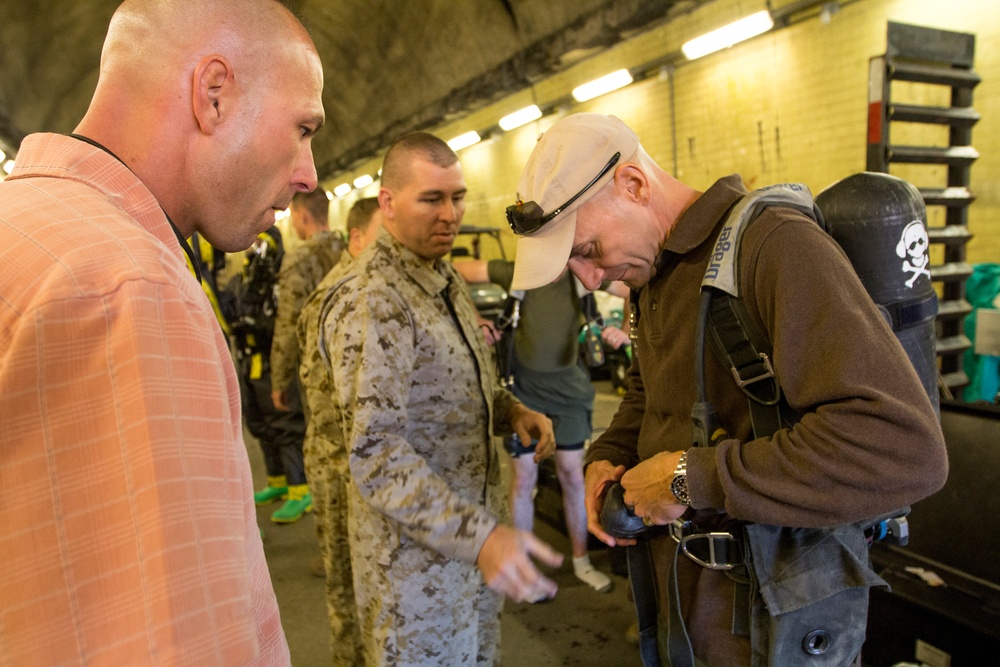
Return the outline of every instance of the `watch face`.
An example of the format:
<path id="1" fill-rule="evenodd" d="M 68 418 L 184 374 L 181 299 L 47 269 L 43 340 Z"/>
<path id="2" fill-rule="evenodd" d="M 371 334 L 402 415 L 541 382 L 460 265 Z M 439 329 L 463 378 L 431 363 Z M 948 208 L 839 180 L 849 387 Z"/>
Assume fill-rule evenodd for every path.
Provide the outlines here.
<path id="1" fill-rule="evenodd" d="M 686 505 L 690 505 L 690 499 L 688 491 L 686 475 L 678 474 L 673 479 L 671 483 L 671 490 L 677 499 L 679 503 Z"/>

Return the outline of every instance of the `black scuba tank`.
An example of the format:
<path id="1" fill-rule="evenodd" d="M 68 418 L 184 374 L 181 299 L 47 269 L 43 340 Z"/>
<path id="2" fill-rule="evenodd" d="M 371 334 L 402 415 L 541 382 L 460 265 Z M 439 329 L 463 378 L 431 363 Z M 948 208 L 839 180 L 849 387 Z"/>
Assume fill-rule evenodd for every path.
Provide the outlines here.
<path id="1" fill-rule="evenodd" d="M 925 203 L 917 188 L 900 178 L 885 173 L 863 172 L 848 177 L 828 187 L 816 197 L 816 203 L 826 221 L 828 231 L 846 253 L 866 289 L 890 325 L 914 366 L 935 409 L 939 413 L 934 321 L 938 310 L 938 299 L 931 282 Z"/>

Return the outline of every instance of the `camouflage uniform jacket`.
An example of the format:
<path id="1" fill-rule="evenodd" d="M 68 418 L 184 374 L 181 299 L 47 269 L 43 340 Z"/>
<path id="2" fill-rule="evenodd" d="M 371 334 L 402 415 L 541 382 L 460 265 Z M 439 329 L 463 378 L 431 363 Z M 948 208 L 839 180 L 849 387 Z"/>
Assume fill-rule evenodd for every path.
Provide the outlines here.
<path id="1" fill-rule="evenodd" d="M 319 319 L 324 296 L 350 268 L 355 263 L 350 253 L 345 251 L 341 255 L 337 264 L 323 279 L 307 299 L 297 321 L 297 337 L 301 354 L 299 377 L 308 417 L 304 448 L 305 457 L 312 459 L 328 473 L 346 475 L 348 471 L 346 446 L 334 409 L 329 367 L 322 358 L 319 348 Z"/>
<path id="2" fill-rule="evenodd" d="M 278 277 L 278 303 L 271 354 L 271 383 L 274 390 L 288 390 L 298 373 L 300 352 L 296 331 L 296 321 L 307 298 L 322 279 L 336 264 L 343 249 L 343 242 L 327 230 L 313 235 L 303 244 L 285 256 Z"/>
<path id="3" fill-rule="evenodd" d="M 477 327 L 475 309 L 462 280 L 450 263 L 439 260 L 430 266 L 382 230 L 374 243 L 361 254 L 347 275 L 354 276 L 333 293 L 321 317 L 321 340 L 331 361 L 335 408 L 346 435 L 352 484 L 364 503 L 355 522 L 355 506 L 351 504 L 352 528 L 366 528 L 351 534 L 383 535 L 376 543 L 365 542 L 369 558 L 388 565 L 400 543 L 412 540 L 444 557 L 474 564 L 484 541 L 506 509 L 494 439 L 490 438 L 495 419 L 507 426 L 509 410 L 517 400 L 497 383 L 487 343 Z M 443 294 L 451 295 L 454 318 Z"/>
<path id="4" fill-rule="evenodd" d="M 319 352 L 319 320 L 324 295 L 348 269 L 354 261 L 349 252 L 344 251 L 337 264 L 322 280 L 305 302 L 297 322 L 298 343 L 302 352 L 299 372 L 300 386 L 304 400 L 307 427 L 303 444 L 303 458 L 313 504 L 314 523 L 326 574 L 326 598 L 331 631 L 330 646 L 333 666 L 352 667 L 362 662 L 363 640 L 359 627 L 348 533 L 348 463 L 343 433 L 334 413 L 329 369 Z"/>

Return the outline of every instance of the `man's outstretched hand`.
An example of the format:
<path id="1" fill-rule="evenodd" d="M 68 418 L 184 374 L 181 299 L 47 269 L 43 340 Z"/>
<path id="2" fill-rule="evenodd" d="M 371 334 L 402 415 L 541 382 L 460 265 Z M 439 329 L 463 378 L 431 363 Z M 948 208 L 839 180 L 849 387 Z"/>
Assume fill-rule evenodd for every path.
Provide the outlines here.
<path id="1" fill-rule="evenodd" d="M 555 582 L 542 575 L 533 562 L 532 557 L 551 567 L 559 567 L 563 561 L 563 555 L 529 532 L 498 524 L 487 538 L 480 552 L 476 562 L 489 588 L 516 602 L 535 601 L 554 597 L 558 588 Z"/>

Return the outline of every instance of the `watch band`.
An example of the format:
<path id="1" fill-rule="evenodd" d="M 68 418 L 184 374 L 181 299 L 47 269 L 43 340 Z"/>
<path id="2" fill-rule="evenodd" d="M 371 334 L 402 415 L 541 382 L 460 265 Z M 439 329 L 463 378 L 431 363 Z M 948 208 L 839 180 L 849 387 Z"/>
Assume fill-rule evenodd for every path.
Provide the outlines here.
<path id="1" fill-rule="evenodd" d="M 670 484 L 670 488 L 678 503 L 685 506 L 690 506 L 690 497 L 687 480 L 686 470 L 687 456 L 686 450 L 680 457 L 676 467 Z"/>

